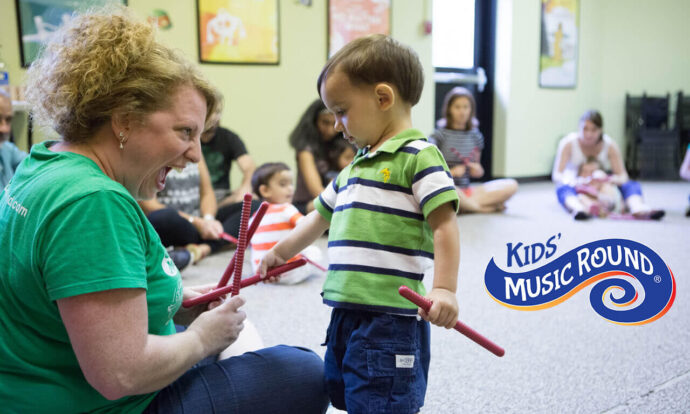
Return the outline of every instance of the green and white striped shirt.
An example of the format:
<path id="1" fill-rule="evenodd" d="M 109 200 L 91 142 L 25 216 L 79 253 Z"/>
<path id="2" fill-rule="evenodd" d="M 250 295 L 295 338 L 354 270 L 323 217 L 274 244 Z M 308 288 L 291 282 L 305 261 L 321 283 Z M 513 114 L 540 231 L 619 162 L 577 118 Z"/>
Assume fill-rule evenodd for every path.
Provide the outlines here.
<path id="1" fill-rule="evenodd" d="M 427 141 L 423 133 L 414 129 L 409 129 L 388 140 L 375 152 L 369 153 L 369 148 L 361 149 L 354 159 L 322 193 L 315 201 L 315 208 L 330 224 L 328 248 L 329 264 L 327 279 L 323 289 L 323 300 L 328 306 L 415 315 L 417 307 L 398 294 L 398 288 L 404 284 L 423 296 L 426 292 L 422 281 L 425 269 L 433 266 L 434 252 L 432 232 L 426 220 L 433 210 L 450 201 L 457 210 L 458 198 L 447 165 L 437 147 Z"/>

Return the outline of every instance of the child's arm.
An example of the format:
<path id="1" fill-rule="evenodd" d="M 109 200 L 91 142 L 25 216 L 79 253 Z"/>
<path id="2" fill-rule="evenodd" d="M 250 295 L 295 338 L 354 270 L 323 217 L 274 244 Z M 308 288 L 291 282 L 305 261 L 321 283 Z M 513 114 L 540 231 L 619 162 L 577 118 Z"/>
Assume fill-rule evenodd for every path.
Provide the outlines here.
<path id="1" fill-rule="evenodd" d="M 315 210 L 310 213 L 299 221 L 297 225 L 284 239 L 279 242 L 270 250 L 266 253 L 259 266 L 262 277 L 264 277 L 268 268 L 283 264 L 308 246 L 328 229 L 330 224 L 319 212 Z"/>
<path id="2" fill-rule="evenodd" d="M 458 318 L 458 306 L 456 296 L 457 282 L 459 263 L 459 234 L 455 211 L 450 203 L 445 203 L 432 211 L 427 218 L 433 232 L 434 242 L 434 274 L 433 287 L 426 297 L 434 302 L 428 313 L 420 309 L 419 314 L 425 319 L 432 323 L 449 329 L 453 328 Z"/>

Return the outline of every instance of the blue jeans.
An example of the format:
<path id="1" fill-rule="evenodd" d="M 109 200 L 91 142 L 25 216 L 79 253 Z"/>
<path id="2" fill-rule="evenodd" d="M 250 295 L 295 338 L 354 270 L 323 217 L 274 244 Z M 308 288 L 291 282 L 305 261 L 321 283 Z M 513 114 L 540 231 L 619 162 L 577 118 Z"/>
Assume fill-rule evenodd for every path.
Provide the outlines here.
<path id="1" fill-rule="evenodd" d="M 347 410 L 349 414 L 366 413 L 418 413 L 423 404 L 426 390 L 430 357 L 430 331 L 428 322 L 409 316 L 335 308 L 332 313 L 326 341 L 325 369 L 326 387 L 334 407 L 343 410 Z"/>
<path id="2" fill-rule="evenodd" d="M 254 413 L 324 413 L 328 406 L 328 398 L 325 390 L 323 376 L 323 363 L 320 357 L 308 349 L 281 345 L 219 361 L 209 358 L 203 360 L 171 384 L 160 391 L 144 412 L 164 414 L 225 413 L 237 414 Z"/>

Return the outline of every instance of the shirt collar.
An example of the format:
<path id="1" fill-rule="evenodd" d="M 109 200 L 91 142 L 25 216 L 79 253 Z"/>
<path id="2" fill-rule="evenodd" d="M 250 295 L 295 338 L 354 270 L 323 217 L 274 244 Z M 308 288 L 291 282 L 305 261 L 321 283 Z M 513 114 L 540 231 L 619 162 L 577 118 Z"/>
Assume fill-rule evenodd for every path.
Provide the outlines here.
<path id="1" fill-rule="evenodd" d="M 401 132 L 393 137 L 386 140 L 374 154 L 380 152 L 394 153 L 409 142 L 420 139 L 427 140 L 427 137 L 419 130 L 411 128 Z M 368 156 L 370 149 L 370 145 L 364 148 L 359 150 L 357 156 Z"/>

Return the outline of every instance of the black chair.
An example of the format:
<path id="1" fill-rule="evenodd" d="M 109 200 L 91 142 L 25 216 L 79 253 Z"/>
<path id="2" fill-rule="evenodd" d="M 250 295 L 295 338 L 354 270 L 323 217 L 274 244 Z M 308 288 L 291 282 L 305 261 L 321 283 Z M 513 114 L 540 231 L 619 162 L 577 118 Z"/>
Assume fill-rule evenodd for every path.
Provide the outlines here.
<path id="1" fill-rule="evenodd" d="M 626 137 L 627 141 L 626 162 L 626 168 L 631 176 L 635 178 L 662 180 L 670 180 L 677 179 L 677 172 L 680 161 L 678 128 L 669 129 L 670 93 L 662 97 L 647 96 L 645 92 L 642 97 L 632 97 L 626 93 Z"/>
<path id="2" fill-rule="evenodd" d="M 690 141 L 690 97 L 684 95 L 682 91 L 679 91 L 677 97 L 676 122 L 675 127 L 679 132 L 680 150 L 681 160 L 683 157 Z"/>

